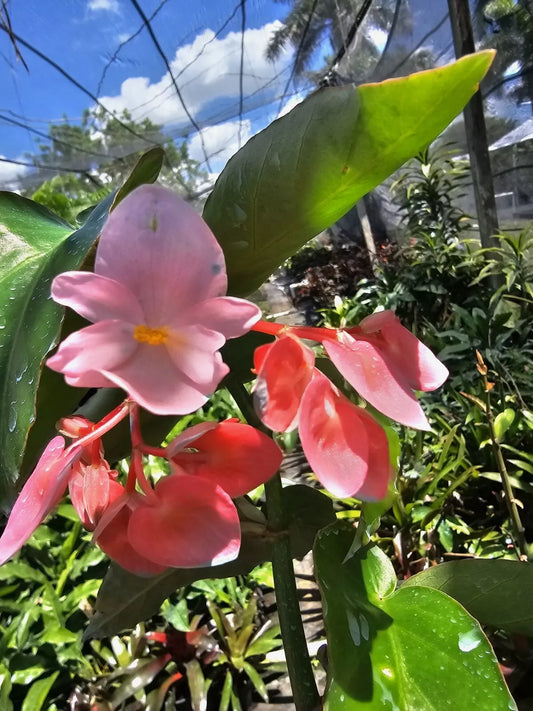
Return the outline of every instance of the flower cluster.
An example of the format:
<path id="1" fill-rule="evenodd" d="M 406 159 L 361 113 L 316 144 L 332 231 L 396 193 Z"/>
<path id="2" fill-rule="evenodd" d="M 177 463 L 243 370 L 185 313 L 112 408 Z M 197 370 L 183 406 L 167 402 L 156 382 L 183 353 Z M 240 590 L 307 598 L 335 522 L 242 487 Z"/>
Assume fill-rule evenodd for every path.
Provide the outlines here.
<path id="1" fill-rule="evenodd" d="M 65 418 L 61 423 L 61 430 L 74 440 L 67 448 L 63 436 L 55 437 L 49 444 L 16 501 L 0 543 L 0 564 L 17 551 L 60 500 L 68 487 L 72 503 L 86 529 L 93 532 L 96 543 L 113 559 L 126 569 L 140 575 L 155 575 L 170 567 L 195 567 L 220 564 L 236 558 L 240 544 L 240 524 L 237 510 L 232 499 L 243 495 L 268 479 L 277 471 L 281 462 L 281 451 L 271 439 L 251 426 L 233 420 L 201 424 L 184 431 L 165 448 L 154 448 L 142 442 L 138 422 L 138 406 L 128 401 L 97 425 L 81 417 Z M 102 436 L 129 413 L 131 419 L 132 454 L 127 483 L 123 486 L 104 458 Z M 171 474 L 159 480 L 154 486 L 145 478 L 141 457 L 149 453 L 165 458 L 170 464 Z"/>
<path id="2" fill-rule="evenodd" d="M 236 422 L 215 423 L 190 429 L 156 454 L 168 460 L 172 473 L 152 486 L 143 472 L 143 457 L 154 450 L 143 442 L 138 425 L 138 404 L 156 414 L 188 414 L 203 405 L 229 370 L 218 351 L 227 339 L 244 335 L 261 316 L 258 307 L 245 300 L 226 296 L 227 280 L 223 252 L 205 223 L 185 201 L 158 185 L 144 185 L 131 192 L 112 212 L 103 229 L 96 254 L 95 272 L 69 272 L 58 275 L 51 286 L 54 300 L 73 309 L 93 324 L 69 335 L 48 362 L 48 366 L 64 375 L 68 384 L 81 387 L 122 387 L 130 396 L 120 408 L 95 425 L 80 417 L 66 418 L 60 424 L 60 431 L 74 441 L 67 448 L 62 435 L 51 440 L 15 503 L 0 542 L 0 562 L 4 562 L 18 550 L 69 488 L 72 503 L 86 528 L 92 531 L 98 545 L 125 568 L 138 574 L 155 574 L 169 566 L 192 567 L 223 563 L 237 557 L 240 543 L 240 523 L 233 500 L 269 479 L 279 468 L 282 453 L 271 439 L 249 426 Z M 101 437 L 129 413 L 131 419 L 132 445 L 130 469 L 126 485 L 122 485 L 104 458 Z"/>
<path id="3" fill-rule="evenodd" d="M 327 354 L 342 375 L 367 402 L 387 416 L 403 424 L 420 429 L 429 429 L 429 425 L 413 390 L 429 391 L 439 387 L 447 377 L 448 371 L 429 349 L 400 324 L 393 312 L 385 311 L 368 316 L 358 326 L 344 330 L 307 327 L 289 327 L 260 321 L 252 328 L 278 336 L 274 342 L 257 349 L 255 356 L 256 382 L 254 388 L 255 406 L 263 422 L 271 429 L 282 432 L 298 427 L 302 446 L 313 471 L 324 486 L 338 497 L 354 496 L 366 500 L 379 500 L 385 496 L 391 474 L 386 433 L 374 418 L 364 409 L 353 404 L 314 365 L 315 353 L 301 342 L 300 337 L 321 342 Z"/>
<path id="4" fill-rule="evenodd" d="M 63 374 L 68 384 L 86 388 L 121 387 L 129 397 L 97 424 L 75 415 L 59 422 L 60 435 L 52 439 L 17 499 L 0 542 L 0 564 L 15 554 L 69 488 L 71 500 L 82 522 L 105 552 L 127 570 L 143 575 L 154 575 L 169 567 L 195 567 L 226 562 L 238 556 L 241 532 L 238 513 L 233 500 L 268 480 L 281 465 L 281 452 L 272 439 L 250 426 L 237 421 L 209 422 L 186 429 L 165 447 L 153 447 L 143 442 L 139 422 L 139 405 L 156 414 L 187 415 L 203 405 L 229 371 L 219 352 L 227 339 L 239 337 L 252 329 L 276 336 L 275 341 L 256 350 L 254 364 L 257 379 L 254 388 L 255 407 L 266 426 L 280 432 L 299 427 L 301 441 L 311 467 L 325 487 L 338 496 L 376 500 L 384 497 L 392 474 L 385 431 L 365 408 L 354 405 L 315 365 L 315 353 L 299 339 L 312 339 L 322 344 L 329 358 L 362 398 L 389 417 L 409 426 L 425 429 L 430 427 L 413 391 L 435 389 L 447 378 L 446 368 L 389 312 L 377 313 L 348 330 L 289 327 L 259 321 L 260 309 L 246 300 L 226 296 L 227 282 L 223 252 L 205 223 L 184 201 L 158 185 L 143 185 L 132 192 L 114 209 L 105 225 L 97 249 L 94 273 L 68 272 L 55 277 L 51 294 L 58 303 L 71 307 L 92 324 L 68 336 L 48 362 L 48 366 Z M 124 484 L 105 459 L 101 437 L 129 415 L 132 446 L 128 476 Z M 154 483 L 146 477 L 142 463 L 148 454 L 164 458 L 170 473 Z"/>

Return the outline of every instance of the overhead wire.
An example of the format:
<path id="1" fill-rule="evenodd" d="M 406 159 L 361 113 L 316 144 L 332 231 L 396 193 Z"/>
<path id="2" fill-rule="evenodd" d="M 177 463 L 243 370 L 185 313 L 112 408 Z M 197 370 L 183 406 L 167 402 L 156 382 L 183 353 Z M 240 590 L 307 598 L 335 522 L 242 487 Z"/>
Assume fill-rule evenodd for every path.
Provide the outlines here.
<path id="1" fill-rule="evenodd" d="M 73 149 L 77 152 L 86 154 L 97 157 L 111 159 L 125 156 L 110 155 L 112 154 L 106 153 L 106 154 L 95 151 L 88 150 L 81 147 L 45 133 L 29 126 L 15 119 L 13 119 L 0 113 L 0 120 L 22 128 L 29 132 L 44 138 L 45 139 Z"/>
<path id="2" fill-rule="evenodd" d="M 103 187 L 99 180 L 88 172 L 87 168 L 75 168 L 71 167 L 69 168 L 62 166 L 41 164 L 34 162 L 29 162 L 13 159 L 9 159 L 4 157 L 0 157 L 0 162 L 28 167 L 37 168 L 44 170 L 69 173 L 80 173 L 86 177 L 99 188 Z"/>
<path id="3" fill-rule="evenodd" d="M 102 87 L 108 70 L 116 60 L 121 49 L 125 46 L 141 33 L 145 26 L 144 22 L 134 33 L 124 40 L 120 42 L 112 55 L 106 64 L 103 70 L 97 86 L 96 94 L 100 96 Z M 166 3 L 169 0 L 161 0 L 160 4 L 150 16 L 150 22 L 154 19 Z"/>
<path id="4" fill-rule="evenodd" d="M 365 18 L 369 10 L 373 0 L 364 0 L 347 34 L 342 46 L 339 49 L 330 66 L 330 68 L 327 74 L 335 72 L 340 62 L 345 55 L 356 36 L 358 30 Z"/>
<path id="5" fill-rule="evenodd" d="M 209 45 L 216 40 L 236 15 L 240 7 L 240 1 L 234 8 L 232 12 L 224 22 L 222 26 L 215 32 L 213 36 L 203 44 L 201 48 L 192 59 L 187 62 L 175 75 L 175 79 L 179 79 L 184 74 L 186 70 L 196 62 L 204 52 Z M 139 109 L 152 103 L 173 88 L 172 82 L 169 82 L 163 89 L 149 99 L 131 108 L 130 110 L 133 114 Z"/>
<path id="6" fill-rule="evenodd" d="M 244 67 L 244 40 L 246 25 L 246 0 L 241 0 L 240 4 L 241 12 L 241 42 L 239 84 L 239 117 L 238 140 L 239 147 L 241 146 L 242 130 L 243 103 L 244 99 L 243 83 Z"/>
<path id="7" fill-rule="evenodd" d="M 416 45 L 390 72 L 390 76 L 394 76 L 399 70 L 415 53 L 427 40 L 432 35 L 439 30 L 442 25 L 448 20 L 449 16 L 449 12 L 446 13 L 443 18 L 431 29 L 422 37 Z"/>
<path id="8" fill-rule="evenodd" d="M 294 77 L 299 58 L 301 54 L 307 34 L 309 30 L 313 16 L 315 12 L 318 0 L 314 0 L 307 19 L 297 50 L 291 69 L 290 75 L 285 86 L 278 108 L 278 114 L 280 113 L 287 93 L 290 85 Z"/>
<path id="9" fill-rule="evenodd" d="M 400 11 L 402 0 L 396 0 L 396 2 L 393 16 L 385 44 L 378 60 L 376 64 L 373 69 L 373 75 L 376 76 L 378 75 L 378 71 L 382 65 L 392 42 L 396 29 L 400 14 Z"/>
<path id="10" fill-rule="evenodd" d="M 152 28 L 150 21 L 136 0 L 129 0 L 140 16 L 143 21 L 155 47 L 160 55 L 171 78 L 174 89 L 182 107 L 189 120 L 198 133 L 202 149 L 206 162 L 209 171 L 211 171 L 209 160 L 205 144 L 200 127 L 190 112 L 185 102 L 182 94 L 174 77 L 168 60 Z"/>
<path id="11" fill-rule="evenodd" d="M 161 144 L 150 140 L 127 125 L 103 104 L 100 101 L 94 94 L 79 82 L 56 62 L 12 31 L 12 34 L 18 43 L 25 47 L 52 67 L 87 96 L 108 115 L 109 115 L 129 133 L 140 139 L 144 142 L 152 146 Z M 0 23 L 0 30 L 10 34 L 4 26 Z"/>

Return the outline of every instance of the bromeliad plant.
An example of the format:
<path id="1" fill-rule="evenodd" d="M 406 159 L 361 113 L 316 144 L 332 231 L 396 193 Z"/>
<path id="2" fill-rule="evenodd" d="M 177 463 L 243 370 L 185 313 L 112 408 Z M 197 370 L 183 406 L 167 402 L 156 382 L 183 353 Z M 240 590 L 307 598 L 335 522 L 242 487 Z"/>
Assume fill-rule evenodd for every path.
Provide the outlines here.
<path id="1" fill-rule="evenodd" d="M 324 604 L 329 661 L 325 708 L 440 708 L 443 696 L 456 708 L 514 708 L 482 628 L 454 599 L 423 584 L 396 591 L 392 564 L 370 539 L 378 519 L 394 500 L 395 457 L 391 456 L 387 418 L 421 430 L 430 427 L 414 391 L 437 389 L 447 376 L 446 367 L 389 312 L 374 313 L 353 328 L 311 329 L 262 321 L 258 307 L 245 299 L 285 258 L 347 211 L 363 195 L 430 142 L 464 106 L 491 63 L 491 53 L 481 53 L 447 67 L 382 84 L 321 90 L 250 141 L 223 170 L 200 218 L 184 201 L 154 183 L 163 158 L 160 150 L 149 151 L 117 194 L 102 201 L 77 231 L 36 204 L 12 194 L 2 194 L 5 272 L 0 287 L 7 298 L 0 364 L 4 422 L 0 435 L 5 452 L 0 481 L 6 499 L 19 472 L 27 478 L 12 508 L 0 544 L 0 561 L 12 558 L 67 491 L 83 525 L 114 562 L 102 586 L 87 636 L 111 634 L 153 613 L 178 586 L 206 578 L 240 574 L 271 558 L 281 629 L 296 709 L 310 711 L 320 704 L 302 628 L 291 557 L 307 553 L 316 535 L 315 558 Z M 364 500 L 357 531 L 347 522 L 336 524 L 330 500 L 318 491 L 280 485 L 281 452 L 269 430 L 285 433 L 297 427 L 313 473 L 334 496 Z M 247 424 L 233 419 L 190 426 L 160 446 L 178 418 L 191 416 L 223 384 L 231 391 Z M 92 325 L 65 318 L 58 351 L 47 357 L 59 334 L 62 305 L 70 308 Z M 258 510 L 244 494 L 264 483 L 267 511 Z M 130 461 L 124 478 L 110 465 L 126 455 Z M 153 477 L 147 458 L 162 460 L 161 473 Z M 100 233 L 94 264 L 83 261 Z M 512 585 L 530 567 L 517 563 Z M 315 341 L 330 363 L 300 339 Z M 256 375 L 251 394 L 243 384 L 250 380 Z"/>

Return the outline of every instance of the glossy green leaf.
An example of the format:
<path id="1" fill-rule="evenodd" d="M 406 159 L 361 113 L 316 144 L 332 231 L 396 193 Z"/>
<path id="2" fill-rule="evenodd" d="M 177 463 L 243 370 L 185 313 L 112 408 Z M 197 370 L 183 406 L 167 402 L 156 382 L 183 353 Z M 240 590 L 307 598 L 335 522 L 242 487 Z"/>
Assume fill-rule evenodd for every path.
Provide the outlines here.
<path id="1" fill-rule="evenodd" d="M 130 174 L 123 185 L 117 192 L 111 208 L 112 211 L 124 197 L 136 188 L 143 184 L 150 183 L 154 183 L 158 178 L 165 156 L 165 150 L 160 146 L 156 146 L 142 154 L 137 161 Z"/>
<path id="2" fill-rule="evenodd" d="M 204 711 L 207 707 L 207 694 L 209 685 L 205 677 L 198 659 L 193 659 L 185 663 L 186 674 L 190 692 L 193 711 Z"/>
<path id="3" fill-rule="evenodd" d="M 318 534 L 315 550 L 315 569 L 323 598 L 328 643 L 329 675 L 324 707 L 326 711 L 350 711 L 354 709 L 396 709 L 403 711 L 441 711 L 445 708 L 496 711 L 516 708 L 501 675 L 496 658 L 478 623 L 454 600 L 438 590 L 422 587 L 405 587 L 395 590 L 396 580 L 392 564 L 378 546 L 366 546 L 347 557 L 354 537 L 354 528 L 345 522 L 338 522 Z"/>
<path id="4" fill-rule="evenodd" d="M 440 590 L 456 600 L 473 616 L 482 624 L 533 637 L 533 613 L 530 597 L 533 586 L 533 564 L 499 559 L 490 560 L 472 559 L 444 563 L 412 576 L 401 587 L 423 586 Z"/>
<path id="5" fill-rule="evenodd" d="M 126 571 L 112 563 L 104 579 L 96 600 L 96 614 L 92 617 L 84 636 L 87 639 L 111 636 L 125 629 L 131 629 L 137 623 L 150 617 L 158 612 L 162 602 L 177 589 L 202 579 L 225 578 L 248 573 L 257 565 L 269 560 L 273 539 L 266 528 L 266 523 L 250 519 L 243 521 L 241 512 L 242 541 L 238 559 L 223 565 L 190 569 L 170 569 L 162 574 L 151 578 L 140 577 Z M 286 507 L 290 515 L 289 532 L 292 556 L 302 558 L 312 547 L 317 531 L 335 520 L 331 500 L 319 491 L 302 485 L 295 485 L 284 489 Z"/>
<path id="6" fill-rule="evenodd" d="M 10 699 L 11 687 L 12 687 L 11 680 L 11 675 L 9 669 L 4 665 L 0 663 L 0 707 L 5 711 L 13 711 L 13 705 Z"/>
<path id="7" fill-rule="evenodd" d="M 148 685 L 167 664 L 170 658 L 165 655 L 157 657 L 136 659 L 125 668 L 119 667 L 114 673 L 114 677 L 122 677 L 119 685 L 113 694 L 111 701 L 112 708 L 117 708 L 131 696 L 133 696 L 141 689 Z"/>
<path id="8" fill-rule="evenodd" d="M 97 236 L 107 213 L 105 202 L 95 210 L 83 227 L 73 233 L 71 227 L 42 206 L 13 193 L 0 192 L 0 233 L 3 245 L 0 254 L 0 384 L 0 447 L 2 454 L 0 465 L 0 501 L 4 501 L 13 492 L 13 485 L 17 478 L 28 432 L 34 418 L 36 393 L 43 359 L 56 342 L 62 317 L 62 308 L 50 300 L 50 287 L 52 279 L 60 272 L 79 267 Z"/>
<path id="9" fill-rule="evenodd" d="M 25 697 L 22 707 L 22 711 L 40 711 L 43 707 L 49 692 L 55 680 L 59 674 L 59 670 L 47 677 L 39 680 L 33 683 Z"/>
<path id="10" fill-rule="evenodd" d="M 493 51 L 466 56 L 451 65 L 375 84 L 320 89 L 287 114 L 256 135 L 227 163 L 206 203 L 204 216 L 225 251 L 231 294 L 247 294 L 259 286 L 281 262 L 299 249 L 303 244 L 344 215 L 358 200 L 431 142 L 461 110 L 476 90 L 492 61 Z"/>
<path id="11" fill-rule="evenodd" d="M 511 408 L 507 408 L 502 412 L 501 412 L 495 417 L 494 422 L 494 430 L 496 438 L 500 441 L 502 440 L 506 432 L 513 423 L 516 416 L 516 412 Z"/>

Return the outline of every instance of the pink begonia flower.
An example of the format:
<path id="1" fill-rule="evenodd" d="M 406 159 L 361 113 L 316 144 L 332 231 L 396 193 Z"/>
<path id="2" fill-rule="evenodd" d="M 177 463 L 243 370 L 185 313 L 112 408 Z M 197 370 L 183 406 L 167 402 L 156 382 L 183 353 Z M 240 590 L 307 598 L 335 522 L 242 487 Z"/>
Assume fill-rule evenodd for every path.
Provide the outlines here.
<path id="1" fill-rule="evenodd" d="M 82 447 L 77 447 L 65 449 L 65 442 L 62 436 L 56 436 L 46 447 L 33 472 L 24 485 L 14 505 L 3 533 L 0 539 L 0 564 L 2 564 L 17 552 L 33 533 L 51 511 L 56 507 L 66 490 L 73 463 L 82 456 Z"/>
<path id="2" fill-rule="evenodd" d="M 292 431 L 297 425 L 297 418 L 302 396 L 313 375 L 315 357 L 313 351 L 305 346 L 299 339 L 285 333 L 271 344 L 267 344 L 256 349 L 254 355 L 254 369 L 258 376 L 253 388 L 255 406 L 265 425 L 271 429 L 279 432 Z"/>
<path id="3" fill-rule="evenodd" d="M 339 371 L 361 396 L 377 409 L 392 419 L 411 427 L 429 431 L 430 426 L 413 390 L 430 391 L 440 386 L 448 376 L 448 370 L 425 345 L 403 326 L 390 310 L 368 316 L 356 327 L 337 331 L 336 339 L 323 339 L 323 345 L 328 355 Z"/>
<path id="4" fill-rule="evenodd" d="M 366 501 L 376 501 L 385 497 L 392 472 L 390 462 L 387 436 L 379 424 L 363 409 L 354 405 L 320 372 L 316 371 L 302 398 L 299 422 L 299 433 L 303 449 L 312 469 L 323 486 L 336 496 L 342 498 L 353 496 Z"/>
<path id="5" fill-rule="evenodd" d="M 158 185 L 143 185 L 131 192 L 110 215 L 103 229 L 96 255 L 95 272 L 67 272 L 56 277 L 51 288 L 54 300 L 73 309 L 93 324 L 70 335 L 47 362 L 52 369 L 64 374 L 67 384 L 83 387 L 121 386 L 135 402 L 157 414 L 187 414 L 202 406 L 229 370 L 218 352 L 227 339 L 244 335 L 260 317 L 260 309 L 246 300 L 226 296 L 227 280 L 223 253 L 215 238 L 201 217 L 177 195 Z"/>
<path id="6" fill-rule="evenodd" d="M 391 476 L 388 441 L 385 433 L 378 423 L 364 410 L 356 406 L 340 393 L 326 377 L 313 366 L 314 354 L 294 336 L 283 334 L 273 343 L 263 347 L 256 360 L 257 382 L 254 388 L 254 403 L 260 417 L 267 425 L 280 432 L 298 424 L 302 447 L 312 469 L 323 486 L 338 497 L 354 496 L 366 500 L 377 500 L 385 496 Z"/>

